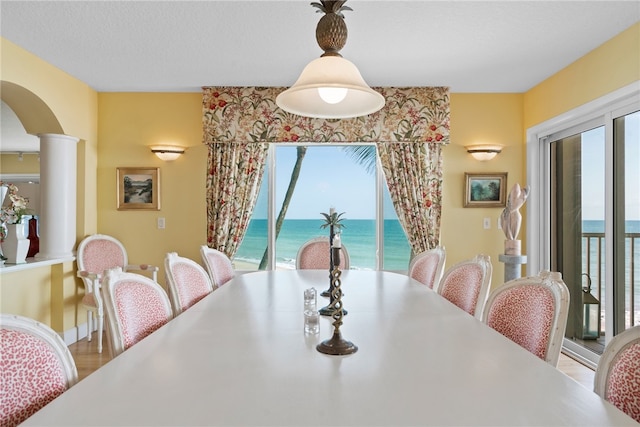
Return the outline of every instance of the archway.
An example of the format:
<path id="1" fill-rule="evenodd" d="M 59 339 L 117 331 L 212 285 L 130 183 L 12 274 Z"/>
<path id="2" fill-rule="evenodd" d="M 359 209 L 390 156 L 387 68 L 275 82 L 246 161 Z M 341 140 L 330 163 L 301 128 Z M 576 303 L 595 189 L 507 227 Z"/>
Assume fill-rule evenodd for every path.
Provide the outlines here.
<path id="1" fill-rule="evenodd" d="M 40 139 L 40 181 L 41 185 L 40 198 L 41 213 L 40 222 L 40 253 L 36 255 L 36 259 L 50 259 L 63 258 L 72 256 L 75 243 L 76 215 L 76 145 L 79 139 L 65 134 L 59 121 L 47 104 L 38 96 L 24 87 L 3 80 L 0 87 L 2 100 L 13 110 L 28 134 L 37 135 Z"/>

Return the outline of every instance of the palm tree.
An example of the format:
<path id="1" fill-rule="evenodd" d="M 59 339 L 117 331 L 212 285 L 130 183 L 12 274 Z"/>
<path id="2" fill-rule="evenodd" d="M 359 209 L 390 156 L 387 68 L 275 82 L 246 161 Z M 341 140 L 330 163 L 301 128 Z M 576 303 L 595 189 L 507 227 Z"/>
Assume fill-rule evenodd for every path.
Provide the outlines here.
<path id="1" fill-rule="evenodd" d="M 307 146 L 297 146 L 297 154 L 296 161 L 293 168 L 289 184 L 279 213 L 276 221 L 275 236 L 276 241 L 279 234 L 289 206 L 300 173 L 302 162 L 307 150 Z M 262 270 L 266 268 L 268 257 L 268 243 L 258 268 Z"/>
<path id="2" fill-rule="evenodd" d="M 376 163 L 377 159 L 376 148 L 374 145 L 358 145 L 354 144 L 343 147 L 343 151 L 347 153 L 356 163 L 364 167 L 366 172 L 370 174 L 374 173 L 376 169 Z"/>

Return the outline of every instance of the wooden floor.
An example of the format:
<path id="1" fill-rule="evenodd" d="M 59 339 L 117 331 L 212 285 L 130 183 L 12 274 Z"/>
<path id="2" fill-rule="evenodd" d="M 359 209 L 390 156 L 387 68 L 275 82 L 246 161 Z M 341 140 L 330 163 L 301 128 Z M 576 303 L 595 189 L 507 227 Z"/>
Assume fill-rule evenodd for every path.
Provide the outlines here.
<path id="1" fill-rule="evenodd" d="M 110 356 L 107 344 L 105 338 L 103 341 L 103 353 L 97 353 L 97 338 L 95 333 L 92 340 L 90 343 L 85 339 L 69 346 L 70 351 L 74 358 L 78 371 L 80 381 L 105 364 L 110 360 Z M 578 382 L 587 388 L 593 391 L 594 371 L 571 358 L 561 353 L 558 365 L 558 369 Z"/>

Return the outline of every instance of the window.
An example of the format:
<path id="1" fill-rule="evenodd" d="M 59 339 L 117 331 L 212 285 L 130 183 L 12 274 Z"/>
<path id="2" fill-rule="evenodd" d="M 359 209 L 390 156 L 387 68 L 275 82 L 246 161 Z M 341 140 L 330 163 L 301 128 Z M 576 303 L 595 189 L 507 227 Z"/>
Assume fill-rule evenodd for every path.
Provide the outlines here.
<path id="1" fill-rule="evenodd" d="M 332 145 L 271 144 L 268 169 L 265 173 L 257 203 L 246 235 L 234 259 L 235 268 L 241 270 L 252 270 L 274 268 L 294 268 L 298 248 L 307 240 L 320 236 L 328 236 L 328 230 L 321 228 L 323 221 L 322 212 L 327 213 L 333 207 L 339 213 L 344 212 L 344 228 L 342 232 L 342 242 L 349 252 L 352 269 L 367 269 L 406 270 L 409 262 L 410 247 L 396 215 L 376 158 L 375 146 L 362 144 Z M 267 250 L 271 238 L 275 242 L 273 254 Z"/>

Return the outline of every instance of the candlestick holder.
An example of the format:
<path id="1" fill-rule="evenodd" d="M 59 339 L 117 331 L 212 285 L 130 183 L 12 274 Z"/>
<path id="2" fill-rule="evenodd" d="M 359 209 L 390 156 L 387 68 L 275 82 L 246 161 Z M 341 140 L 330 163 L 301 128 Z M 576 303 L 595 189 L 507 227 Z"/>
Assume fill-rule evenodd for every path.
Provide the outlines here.
<path id="1" fill-rule="evenodd" d="M 324 297 L 331 297 L 332 285 L 331 287 L 332 278 L 331 274 L 334 268 L 333 247 L 333 241 L 335 236 L 334 229 L 334 225 L 330 223 L 329 229 L 330 227 L 329 240 L 329 260 L 330 264 L 329 269 L 329 288 L 321 292 L 320 295 Z M 323 314 L 321 308 L 320 313 Z M 339 260 L 338 263 L 339 265 Z"/>
<path id="2" fill-rule="evenodd" d="M 357 352 L 358 347 L 351 342 L 343 339 L 340 330 L 344 313 L 342 301 L 341 280 L 340 281 L 341 272 L 337 265 L 332 272 L 332 301 L 330 305 L 332 313 L 334 330 L 332 338 L 324 341 L 316 346 L 317 351 L 330 355 L 347 355 Z"/>
<path id="3" fill-rule="evenodd" d="M 330 285 L 328 290 L 329 294 L 330 301 L 328 305 L 318 310 L 319 314 L 326 316 L 333 316 L 335 309 L 335 280 L 334 273 L 337 269 L 341 276 L 341 271 L 339 270 L 340 260 L 340 252 L 341 248 L 330 247 L 330 258 L 331 268 L 329 276 L 330 280 Z M 342 315 L 348 314 L 346 310 L 342 309 Z M 342 295 L 342 292 L 339 293 Z"/>
<path id="4" fill-rule="evenodd" d="M 335 234 L 335 230 L 339 230 L 345 226 L 342 223 L 344 212 L 338 214 L 332 206 L 329 213 L 321 213 L 325 220 L 324 224 L 321 225 L 321 228 L 329 227 L 329 257 L 330 261 L 329 270 L 329 289 L 321 292 L 320 295 L 324 297 L 331 297 L 331 274 L 335 266 L 340 264 L 339 257 L 336 263 L 333 256 L 333 250 Z"/>

